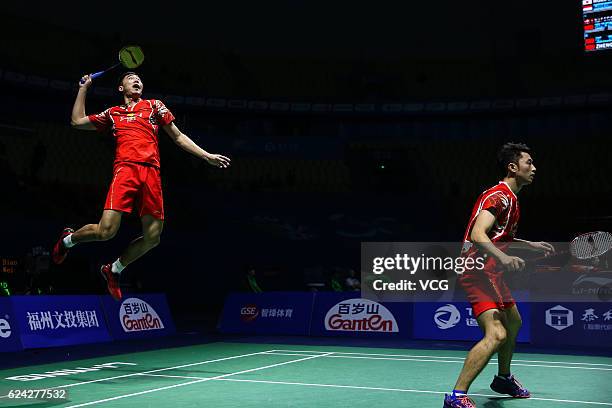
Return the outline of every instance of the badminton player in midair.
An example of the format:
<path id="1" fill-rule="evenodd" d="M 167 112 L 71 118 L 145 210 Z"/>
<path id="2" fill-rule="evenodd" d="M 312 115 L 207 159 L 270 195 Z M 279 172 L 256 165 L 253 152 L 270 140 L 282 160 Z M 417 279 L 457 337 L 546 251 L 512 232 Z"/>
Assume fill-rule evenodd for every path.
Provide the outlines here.
<path id="1" fill-rule="evenodd" d="M 519 207 L 517 195 L 523 187 L 532 183 L 536 170 L 528 147 L 524 144 L 506 143 L 498 152 L 498 163 L 505 177 L 496 185 L 483 192 L 479 197 L 473 209 L 464 237 L 464 257 L 485 257 L 484 270 L 468 270 L 459 277 L 460 284 L 466 292 L 479 326 L 484 332 L 484 336 L 469 352 L 452 393 L 445 396 L 444 408 L 471 408 L 476 406 L 467 395 L 469 387 L 488 362 L 494 353 L 498 353 L 498 372 L 490 386 L 492 390 L 518 398 L 530 398 L 530 392 L 517 381 L 510 371 L 511 361 L 517 335 L 521 325 L 521 316 L 503 277 L 504 272 L 511 273 L 523 269 L 525 264 L 524 259 L 504 253 L 510 242 L 519 241 L 533 249 L 549 254 L 555 251 L 550 243 L 520 240 L 515 237 L 519 218 Z"/>
<path id="2" fill-rule="evenodd" d="M 71 116 L 71 124 L 76 129 L 105 131 L 111 129 L 116 142 L 116 148 L 113 175 L 100 221 L 96 224 L 88 224 L 76 231 L 66 227 L 52 250 L 52 258 L 55 264 L 61 264 L 66 257 L 70 248 L 77 244 L 94 241 L 105 241 L 114 237 L 120 226 L 122 215 L 136 209 L 141 220 L 143 232 L 141 236 L 135 239 L 114 262 L 102 265 L 100 270 L 107 283 L 108 291 L 117 301 L 122 297 L 118 279 L 122 270 L 147 252 L 159 244 L 164 220 L 164 213 L 160 174 L 160 163 L 158 143 L 158 133 L 160 126 L 179 147 L 214 166 L 226 169 L 230 164 L 230 159 L 222 155 L 209 153 L 201 148 L 178 129 L 174 123 L 175 117 L 160 100 L 150 99 L 142 99 L 143 82 L 136 72 L 125 72 L 119 79 L 118 90 L 123 95 L 123 104 L 93 115 L 86 115 L 85 104 L 87 91 L 93 82 L 87 74 L 81 80 Z"/>

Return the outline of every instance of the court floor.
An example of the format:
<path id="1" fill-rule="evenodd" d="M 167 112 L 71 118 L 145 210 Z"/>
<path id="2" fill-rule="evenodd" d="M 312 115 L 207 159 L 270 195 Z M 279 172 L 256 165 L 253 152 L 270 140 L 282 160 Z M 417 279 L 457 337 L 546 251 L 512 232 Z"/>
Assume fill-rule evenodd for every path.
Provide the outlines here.
<path id="1" fill-rule="evenodd" d="M 451 389 L 465 357 L 465 351 L 315 346 L 218 342 L 201 345 L 166 349 L 10 369 L 0 371 L 0 407 L 80 407 L 89 406 L 112 407 L 334 407 L 441 407 L 444 393 Z M 498 395 L 489 389 L 489 383 L 496 371 L 496 360 L 492 360 L 473 385 L 470 392 L 478 407 L 513 407 L 530 408 L 612 406 L 612 358 L 588 356 L 536 354 L 515 354 L 513 371 L 523 384 L 531 390 L 533 397 L 524 401 Z M 36 400 L 33 390 L 54 390 L 56 399 L 44 399 L 40 391 Z"/>

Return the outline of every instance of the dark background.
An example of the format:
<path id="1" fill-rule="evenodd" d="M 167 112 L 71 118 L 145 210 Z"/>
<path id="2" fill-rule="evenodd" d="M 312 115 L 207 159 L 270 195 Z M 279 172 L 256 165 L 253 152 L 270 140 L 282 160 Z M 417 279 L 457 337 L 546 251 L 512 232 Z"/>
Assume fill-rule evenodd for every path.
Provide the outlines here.
<path id="1" fill-rule="evenodd" d="M 97 270 L 100 263 L 113 261 L 140 230 L 135 216 L 126 216 L 114 241 L 76 246 L 65 265 L 47 268 L 36 254 L 49 249 L 64 226 L 76 227 L 98 221 L 110 179 L 114 148 L 110 135 L 72 130 L 68 122 L 79 76 L 111 65 L 120 46 L 135 42 L 143 47 L 147 59 L 139 71 L 145 83 L 144 97 L 160 97 L 177 117 L 177 126 L 205 149 L 232 157 L 233 167 L 222 172 L 184 153 L 159 132 L 167 220 L 160 246 L 124 271 L 122 281 L 128 291 L 166 291 L 177 316 L 214 321 L 227 291 L 244 289 L 244 270 L 253 264 L 263 290 L 307 290 L 313 281 L 328 284 L 331 275 L 358 268 L 361 241 L 459 241 L 477 195 L 501 178 L 495 167 L 495 152 L 504 141 L 523 141 L 535 149 L 537 180 L 520 194 L 522 213 L 518 236 L 534 240 L 569 241 L 580 231 L 611 230 L 611 75 L 612 53 L 583 54 L 580 0 L 476 4 L 446 1 L 417 4 L 328 2 L 212 2 L 201 5 L 107 3 L 103 4 L 35 3 L 2 5 L 0 33 L 0 162 L 2 243 L 0 255 L 21 261 L 17 273 L 3 275 L 15 293 L 104 293 Z M 88 96 L 87 113 L 97 112 L 122 100 L 112 91 L 118 71 L 97 81 Z M 373 108 L 367 113 L 314 109 L 313 104 L 362 104 Z M 257 109 L 248 102 L 287 103 L 288 110 Z M 393 107 L 422 104 L 421 109 L 395 112 Z M 182 97 L 200 98 L 188 104 Z"/>

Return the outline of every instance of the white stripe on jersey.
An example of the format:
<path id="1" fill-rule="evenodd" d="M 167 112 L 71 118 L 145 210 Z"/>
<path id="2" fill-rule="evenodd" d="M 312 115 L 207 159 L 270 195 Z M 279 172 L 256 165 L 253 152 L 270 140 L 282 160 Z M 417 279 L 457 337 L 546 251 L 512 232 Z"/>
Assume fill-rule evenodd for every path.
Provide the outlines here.
<path id="1" fill-rule="evenodd" d="M 491 197 L 496 194 L 501 194 L 501 198 L 504 203 L 508 207 L 508 200 L 503 191 L 495 191 L 482 198 L 478 208 L 473 218 L 469 221 L 469 228 L 470 233 L 474 223 L 480 213 L 485 202 Z M 492 240 L 500 236 L 505 232 L 509 222 L 513 203 L 513 199 L 510 199 L 509 207 L 510 211 L 508 212 L 505 224 L 499 233 L 495 234 L 491 239 Z M 469 234 L 467 235 L 466 240 L 471 242 L 471 238 Z M 502 183 L 508 187 L 507 183 L 503 182 L 499 182 L 498 185 Z M 515 198 L 517 196 L 510 190 Z M 483 194 L 488 190 L 486 190 L 481 194 Z"/>
<path id="2" fill-rule="evenodd" d="M 511 198 L 510 203 L 509 210 L 507 214 L 506 222 L 504 226 L 499 233 L 492 237 L 491 240 L 492 240 L 500 236 L 505 232 L 509 222 L 512 209 L 513 200 Z"/>
<path id="3" fill-rule="evenodd" d="M 112 127 L 114 130 L 115 124 L 115 122 L 113 118 L 112 112 L 112 108 L 109 108 L 108 110 L 108 114 L 110 119 L 112 123 Z"/>
<path id="4" fill-rule="evenodd" d="M 123 167 L 120 167 L 116 172 L 112 182 L 111 185 L 111 192 L 110 205 L 110 209 L 114 209 L 113 206 L 114 191 L 114 187 L 115 181 L 120 171 Z"/>

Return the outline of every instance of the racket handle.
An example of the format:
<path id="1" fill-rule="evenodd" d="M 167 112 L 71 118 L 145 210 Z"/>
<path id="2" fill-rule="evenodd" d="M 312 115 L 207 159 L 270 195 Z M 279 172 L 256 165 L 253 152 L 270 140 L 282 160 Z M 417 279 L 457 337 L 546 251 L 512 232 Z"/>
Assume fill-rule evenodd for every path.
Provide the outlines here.
<path id="1" fill-rule="evenodd" d="M 546 256 L 541 256 L 534 258 L 526 260 L 525 262 L 527 266 L 534 266 L 538 264 L 540 262 L 545 260 L 549 260 L 552 258 L 558 258 L 562 256 L 572 255 L 569 251 L 558 251 Z"/>
<path id="2" fill-rule="evenodd" d="M 101 76 L 106 71 L 99 71 L 97 72 L 89 75 L 92 80 L 97 78 Z M 81 85 L 85 83 L 84 82 L 82 79 L 80 82 Z"/>

